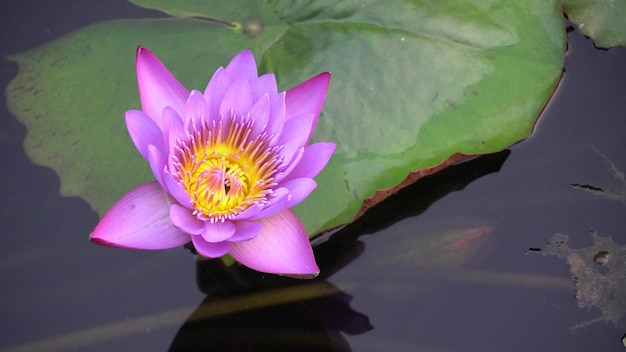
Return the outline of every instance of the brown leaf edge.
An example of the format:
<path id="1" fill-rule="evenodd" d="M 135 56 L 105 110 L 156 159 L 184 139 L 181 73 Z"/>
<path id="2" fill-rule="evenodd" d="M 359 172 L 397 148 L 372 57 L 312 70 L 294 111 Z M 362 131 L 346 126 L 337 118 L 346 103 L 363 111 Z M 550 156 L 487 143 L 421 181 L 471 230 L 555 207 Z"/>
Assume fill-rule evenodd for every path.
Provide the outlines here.
<path id="1" fill-rule="evenodd" d="M 431 175 L 444 169 L 449 166 L 476 156 L 477 155 L 471 155 L 459 153 L 455 153 L 440 164 L 427 168 L 416 170 L 409 173 L 406 178 L 397 185 L 391 188 L 377 190 L 375 194 L 371 197 L 364 199 L 362 206 L 355 215 L 353 221 L 363 215 L 366 211 L 402 189 L 414 183 L 424 177 Z"/>

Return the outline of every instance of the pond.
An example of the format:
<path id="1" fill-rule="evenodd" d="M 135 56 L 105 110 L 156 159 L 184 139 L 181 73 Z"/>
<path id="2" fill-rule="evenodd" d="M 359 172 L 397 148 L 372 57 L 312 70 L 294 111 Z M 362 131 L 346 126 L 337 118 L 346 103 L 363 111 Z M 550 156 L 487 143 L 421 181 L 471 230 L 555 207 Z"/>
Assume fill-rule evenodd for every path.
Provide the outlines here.
<path id="1" fill-rule="evenodd" d="M 8 111 L 3 99 L 0 122 L 1 208 L 0 287 L 0 351 L 198 351 L 202 350 L 421 351 L 618 351 L 626 328 L 623 316 L 617 323 L 595 320 L 604 313 L 597 307 L 580 308 L 568 263 L 555 255 L 539 255 L 556 232 L 568 235 L 570 249 L 593 246 L 592 231 L 626 246 L 625 186 L 614 171 L 626 172 L 626 64 L 626 48 L 600 50 L 568 24 L 569 47 L 560 86 L 540 118 L 531 137 L 505 151 L 461 163 L 417 182 L 370 210 L 354 224 L 314 239 L 316 256 L 323 274 L 316 280 L 302 281 L 265 275 L 240 268 L 229 270 L 216 261 L 196 263 L 192 255 L 183 248 L 160 251 L 136 251 L 99 247 L 89 242 L 88 236 L 99 220 L 84 200 L 59 196 L 59 179 L 52 170 L 30 163 L 22 145 L 27 130 Z M 99 2 L 65 1 L 54 2 L 14 1 L 0 4 L 1 56 L 24 52 L 88 24 L 108 19 L 163 16 L 121 1 Z M 18 65 L 3 58 L 0 81 L 4 87 L 16 76 Z M 624 297 L 608 297 L 617 313 L 626 313 Z M 593 190 L 621 194 L 621 201 L 595 195 Z"/>

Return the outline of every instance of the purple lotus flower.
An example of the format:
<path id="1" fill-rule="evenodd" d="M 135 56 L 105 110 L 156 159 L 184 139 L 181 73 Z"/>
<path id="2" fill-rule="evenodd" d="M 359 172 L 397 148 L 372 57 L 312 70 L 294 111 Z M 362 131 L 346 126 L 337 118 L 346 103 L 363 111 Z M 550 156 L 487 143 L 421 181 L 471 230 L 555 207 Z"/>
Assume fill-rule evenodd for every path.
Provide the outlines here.
<path id="1" fill-rule="evenodd" d="M 307 145 L 312 134 L 323 105 L 330 77 L 329 73 L 322 73 L 284 92 L 278 92 L 274 74 L 258 75 L 253 54 L 247 50 L 236 55 L 226 68 L 220 67 L 214 74 L 203 93 L 195 90 L 189 92 L 148 49 L 139 47 L 137 53 L 137 72 L 142 111 L 130 110 L 125 115 L 128 132 L 141 155 L 148 161 L 156 180 L 139 186 L 122 197 L 102 219 L 90 236 L 93 242 L 103 245 L 141 249 L 166 249 L 192 242 L 198 253 L 210 259 L 228 254 L 241 263 L 258 271 L 302 277 L 314 277 L 319 272 L 306 231 L 296 215 L 289 209 L 307 197 L 317 184 L 311 179 L 323 169 L 335 149 L 334 143 L 324 142 Z"/>

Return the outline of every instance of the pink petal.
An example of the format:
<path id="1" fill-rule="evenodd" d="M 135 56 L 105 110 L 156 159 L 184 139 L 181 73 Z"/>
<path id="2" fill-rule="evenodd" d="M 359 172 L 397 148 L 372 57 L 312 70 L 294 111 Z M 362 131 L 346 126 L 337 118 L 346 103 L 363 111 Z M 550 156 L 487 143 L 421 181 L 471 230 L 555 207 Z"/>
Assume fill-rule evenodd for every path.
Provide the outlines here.
<path id="1" fill-rule="evenodd" d="M 90 236 L 91 241 L 101 245 L 140 249 L 166 249 L 184 245 L 190 241 L 190 237 L 175 227 L 170 220 L 169 211 L 170 206 L 173 201 L 157 182 L 153 181 L 139 186 L 132 190 L 121 198 L 103 217 Z"/>
<path id="2" fill-rule="evenodd" d="M 320 113 L 323 106 L 330 78 L 330 73 L 324 72 L 290 89 L 286 93 L 286 119 L 288 120 L 296 116 L 312 113 L 314 116 L 311 132 L 313 131 Z M 307 141 L 311 138 L 309 134 Z"/>
<path id="3" fill-rule="evenodd" d="M 159 149 L 165 151 L 165 147 L 163 138 L 163 134 L 159 127 L 146 115 L 142 111 L 134 110 L 128 110 L 125 115 L 125 119 L 128 132 L 137 149 L 144 158 L 144 159 L 148 160 L 148 145 L 154 145 Z"/>
<path id="4" fill-rule="evenodd" d="M 225 69 L 232 79 L 235 80 L 239 78 L 242 78 L 250 82 L 257 79 L 258 77 L 256 62 L 252 53 L 250 50 L 244 50 L 238 54 L 233 58 Z"/>
<path id="5" fill-rule="evenodd" d="M 309 145 L 304 148 L 304 153 L 301 159 L 296 166 L 282 181 L 286 181 L 299 178 L 313 178 L 323 169 L 329 160 L 336 148 L 336 144 L 329 142 L 321 142 Z"/>
<path id="6" fill-rule="evenodd" d="M 162 129 L 162 116 L 163 110 L 166 106 L 170 106 L 180 114 L 184 111 L 185 104 L 188 96 L 188 92 L 185 88 L 167 69 L 152 52 L 140 46 L 137 50 L 136 67 L 142 110 Z"/>
<path id="7" fill-rule="evenodd" d="M 231 243 L 230 255 L 242 264 L 258 271 L 302 278 L 313 278 L 319 274 L 319 269 L 316 264 L 311 245 L 303 226 L 295 214 L 290 210 L 286 209 L 272 216 L 259 220 L 263 226 L 262 231 L 255 237 L 248 241 Z"/>
<path id="8" fill-rule="evenodd" d="M 226 241 L 214 243 L 208 242 L 200 235 L 192 235 L 191 238 L 194 246 L 198 253 L 203 256 L 207 258 L 215 258 L 220 257 L 228 253 L 230 246 L 229 242 Z"/>
<path id="9" fill-rule="evenodd" d="M 173 204 L 170 208 L 169 216 L 171 220 L 174 225 L 186 233 L 194 235 L 201 234 L 205 228 L 204 222 L 200 220 L 195 216 L 193 215 L 191 210 L 177 204 Z"/>
<path id="10" fill-rule="evenodd" d="M 235 234 L 236 228 L 232 221 L 225 220 L 224 222 L 218 221 L 212 223 L 209 221 L 205 221 L 205 227 L 202 233 L 202 237 L 207 241 L 213 243 L 221 242 L 226 240 Z"/>

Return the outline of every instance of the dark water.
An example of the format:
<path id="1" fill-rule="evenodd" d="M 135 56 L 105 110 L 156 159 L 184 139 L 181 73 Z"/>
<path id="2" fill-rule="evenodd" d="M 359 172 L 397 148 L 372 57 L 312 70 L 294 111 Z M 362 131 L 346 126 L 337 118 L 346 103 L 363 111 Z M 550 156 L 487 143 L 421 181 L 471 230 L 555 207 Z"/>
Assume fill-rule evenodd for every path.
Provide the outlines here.
<path id="1" fill-rule="evenodd" d="M 0 229 L 0 351 L 191 351 L 196 350 L 461 351 L 620 351 L 620 339 L 626 328 L 602 322 L 572 332 L 571 327 L 600 316 L 599 309 L 579 309 L 566 264 L 558 258 L 524 254 L 529 247 L 542 247 L 556 231 L 569 234 L 572 247 L 590 246 L 590 228 L 626 245 L 626 204 L 596 197 L 568 186 L 572 183 L 588 184 L 623 193 L 624 189 L 594 148 L 601 151 L 619 168 L 626 171 L 626 49 L 596 50 L 591 42 L 574 30 L 568 34 L 570 44 L 561 85 L 540 120 L 532 137 L 505 152 L 455 167 L 419 183 L 376 208 L 358 222 L 331 237 L 327 235 L 316 241 L 316 253 L 324 274 L 319 280 L 306 283 L 255 274 L 244 270 L 226 271 L 213 261 L 198 267 L 184 249 L 150 252 L 104 248 L 90 244 L 87 237 L 99 219 L 83 200 L 58 196 L 59 180 L 51 170 L 31 164 L 21 148 L 26 129 L 2 106 L 0 122 Z M 95 21 L 118 18 L 161 16 L 120 1 L 1 1 L 0 8 L 1 56 L 25 51 Z M 458 259 L 438 250 L 437 243 L 419 241 L 436 230 L 442 237 L 475 227 L 485 235 L 478 238 L 482 245 L 474 250 L 461 249 Z M 3 87 L 17 74 L 16 64 L 1 60 L 0 79 Z"/>

